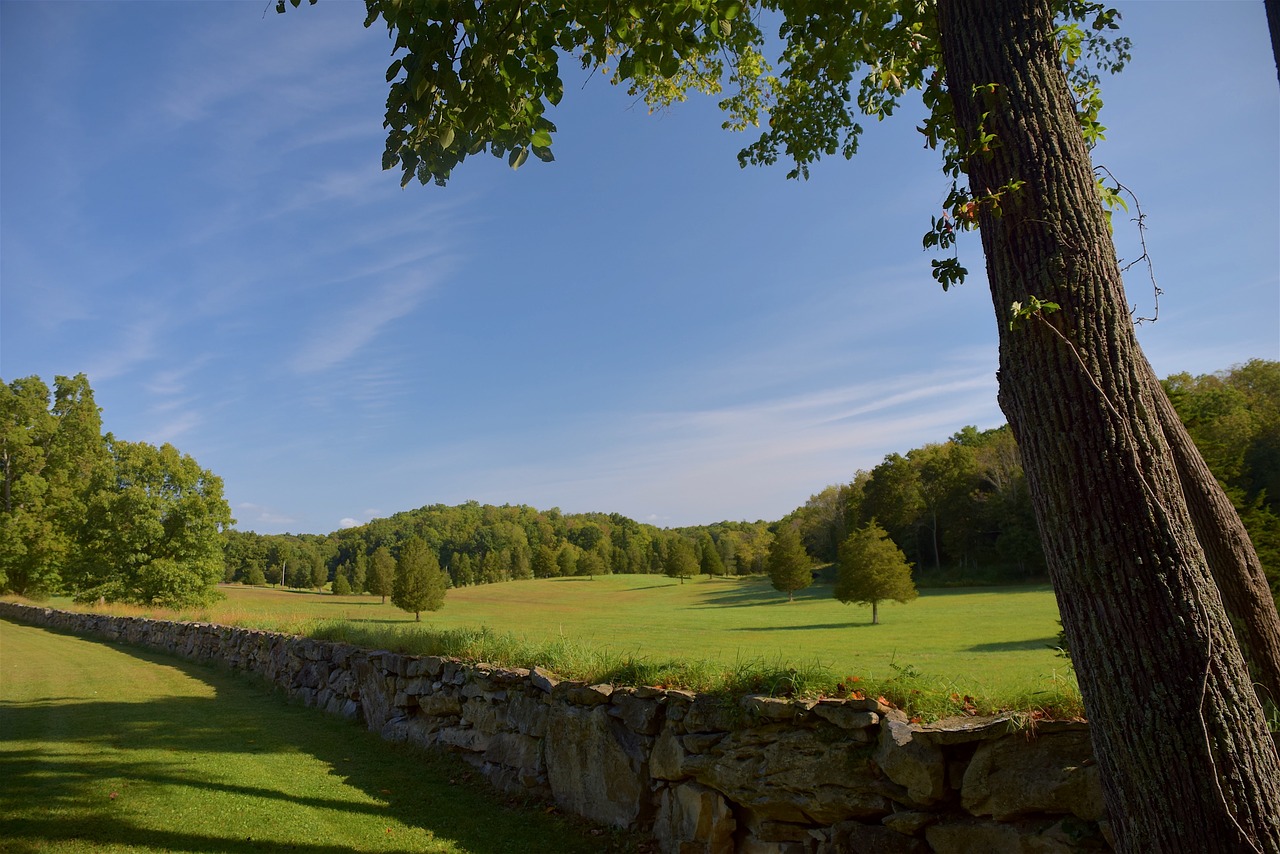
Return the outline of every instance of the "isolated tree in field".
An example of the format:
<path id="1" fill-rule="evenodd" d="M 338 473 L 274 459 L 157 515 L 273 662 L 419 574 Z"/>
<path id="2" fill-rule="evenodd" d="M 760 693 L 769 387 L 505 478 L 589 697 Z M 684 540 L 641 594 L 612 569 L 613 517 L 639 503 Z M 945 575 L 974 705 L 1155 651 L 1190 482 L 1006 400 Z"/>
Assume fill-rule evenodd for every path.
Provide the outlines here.
<path id="1" fill-rule="evenodd" d="M 332 595 L 348 595 L 352 593 L 351 586 L 346 574 L 340 571 L 335 574 L 331 589 Z"/>
<path id="2" fill-rule="evenodd" d="M 557 51 L 569 52 L 661 107 L 693 88 L 717 93 L 726 80 L 735 88 L 723 100 L 730 128 L 767 127 L 739 156 L 742 163 L 793 162 L 789 176 L 807 178 L 810 164 L 825 155 L 855 153 L 863 114 L 879 119 L 892 115 L 907 89 L 921 89 L 929 114 L 921 128 L 927 144 L 941 149 L 952 189 L 926 237 L 927 245 L 949 250 L 958 229 L 979 228 L 1000 340 L 999 400 L 1020 447 L 1048 563 L 1089 716 L 1110 816 L 1122 851 L 1180 850 L 1190 826 L 1206 850 L 1280 852 L 1280 762 L 1241 650 L 1247 649 L 1259 683 L 1280 697 L 1280 620 L 1256 554 L 1230 502 L 1205 466 L 1139 348 L 1101 195 L 1118 192 L 1096 180 L 1088 148 L 1101 134 L 1095 69 L 1115 70 L 1127 59 L 1127 43 L 1102 39 L 1117 17 L 1102 4 L 1080 0 L 871 0 L 826 6 L 795 0 L 755 3 L 527 4 L 513 0 L 428 4 L 367 0 L 368 25 L 383 17 L 395 41 L 385 124 L 388 130 L 383 166 L 401 170 L 402 180 L 443 183 L 468 155 L 488 150 L 518 168 L 531 156 L 550 162 L 553 125 L 544 114 L 564 96 Z M 965 270 L 954 256 L 932 262 L 944 289 L 963 280 Z M 761 52 L 776 43 L 781 52 L 773 67 Z M 778 26 L 775 43 L 761 28 Z M 1242 627 L 1237 639 L 1227 613 Z"/>
<path id="3" fill-rule="evenodd" d="M 911 567 L 903 553 L 874 521 L 854 532 L 840 545 L 837 579 L 833 589 L 833 597 L 846 604 L 869 604 L 872 609 L 872 624 L 878 624 L 878 603 L 890 600 L 904 603 L 914 600 L 918 594 L 911 577 Z"/>
<path id="4" fill-rule="evenodd" d="M 798 531 L 791 525 L 784 522 L 779 528 L 768 551 L 766 569 L 773 587 L 779 591 L 787 593 L 789 602 L 794 600 L 794 591 L 809 587 L 812 582 L 812 562 L 804 547 Z"/>
<path id="5" fill-rule="evenodd" d="M 367 588 L 370 593 L 380 596 L 382 603 L 386 604 L 387 596 L 391 593 L 395 575 L 396 563 L 386 546 L 379 546 L 370 557 Z"/>
<path id="6" fill-rule="evenodd" d="M 447 576 L 439 566 L 437 557 L 421 538 L 412 537 L 403 544 L 396 566 L 393 588 L 391 596 L 392 603 L 401 609 L 415 614 L 415 620 L 420 621 L 421 611 L 438 611 L 443 605 L 447 588 Z"/>
<path id="7" fill-rule="evenodd" d="M 664 572 L 667 576 L 679 579 L 682 585 L 686 579 L 694 577 L 699 571 L 699 563 L 694 542 L 682 536 L 676 535 L 671 538 L 667 544 L 663 565 Z"/>

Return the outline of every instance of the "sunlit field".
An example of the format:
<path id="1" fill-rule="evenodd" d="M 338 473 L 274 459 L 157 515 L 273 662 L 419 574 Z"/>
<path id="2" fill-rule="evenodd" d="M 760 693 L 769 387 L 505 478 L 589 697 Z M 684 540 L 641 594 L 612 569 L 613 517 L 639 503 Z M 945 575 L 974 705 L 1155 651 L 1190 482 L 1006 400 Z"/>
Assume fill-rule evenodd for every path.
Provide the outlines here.
<path id="1" fill-rule="evenodd" d="M 870 625 L 870 607 L 844 605 L 830 597 L 830 585 L 817 583 L 789 602 L 762 577 L 715 579 L 700 577 L 683 584 L 663 576 L 612 576 L 520 581 L 450 590 L 442 611 L 423 614 L 423 622 L 372 595 L 339 596 L 323 593 L 226 585 L 224 600 L 209 608 L 183 614 L 135 609 L 112 609 L 145 615 L 253 626 L 394 647 L 403 636 L 405 650 L 423 650 L 408 641 L 419 631 L 488 628 L 535 648 L 572 647 L 650 663 L 678 659 L 711 662 L 728 671 L 761 666 L 776 670 L 816 668 L 830 680 L 876 688 L 892 683 L 907 697 L 921 689 L 941 696 L 970 695 L 991 706 L 1035 707 L 1039 696 L 1052 695 L 1045 703 L 1060 708 L 1076 691 L 1068 663 L 1055 653 L 1058 611 L 1049 587 L 978 588 L 925 591 L 911 604 L 881 603 L 879 625 Z"/>

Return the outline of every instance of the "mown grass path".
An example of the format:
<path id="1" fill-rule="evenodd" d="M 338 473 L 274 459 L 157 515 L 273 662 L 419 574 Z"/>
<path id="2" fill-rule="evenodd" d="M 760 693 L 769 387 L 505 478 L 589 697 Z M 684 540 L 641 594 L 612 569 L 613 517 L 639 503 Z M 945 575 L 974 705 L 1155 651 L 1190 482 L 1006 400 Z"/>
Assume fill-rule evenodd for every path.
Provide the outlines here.
<path id="1" fill-rule="evenodd" d="M 290 703 L 255 680 L 133 648 L 88 640 L 0 620 L 0 850 L 7 852 L 288 851 L 316 854 L 347 852 L 596 852 L 627 843 L 538 810 L 501 805 L 465 767 L 451 760 L 386 744 L 357 726 Z"/>

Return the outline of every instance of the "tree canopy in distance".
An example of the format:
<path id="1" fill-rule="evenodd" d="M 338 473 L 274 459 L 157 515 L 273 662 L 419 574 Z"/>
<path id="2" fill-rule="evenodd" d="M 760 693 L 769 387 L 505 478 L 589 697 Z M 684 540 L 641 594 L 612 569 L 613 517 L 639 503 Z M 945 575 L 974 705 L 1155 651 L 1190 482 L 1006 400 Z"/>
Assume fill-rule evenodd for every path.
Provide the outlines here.
<path id="1" fill-rule="evenodd" d="M 911 577 L 911 567 L 903 553 L 873 519 L 868 525 L 852 533 L 840 546 L 837 578 L 833 588 L 833 597 L 847 604 L 869 604 L 872 608 L 872 624 L 878 624 L 878 603 L 888 600 L 906 603 L 917 599 L 918 593 Z"/>

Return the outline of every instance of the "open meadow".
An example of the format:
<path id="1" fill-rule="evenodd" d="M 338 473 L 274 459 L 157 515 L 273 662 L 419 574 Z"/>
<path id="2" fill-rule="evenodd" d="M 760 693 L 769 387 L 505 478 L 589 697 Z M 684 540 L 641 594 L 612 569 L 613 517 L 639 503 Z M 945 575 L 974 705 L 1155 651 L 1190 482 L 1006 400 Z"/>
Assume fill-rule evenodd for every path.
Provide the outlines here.
<path id="1" fill-rule="evenodd" d="M 226 585 L 224 600 L 210 607 L 182 614 L 112 608 L 108 610 L 266 628 L 412 652 L 456 654 L 522 666 L 540 665 L 577 678 L 644 681 L 706 689 L 725 684 L 770 693 L 831 692 L 839 682 L 848 690 L 874 691 L 930 715 L 963 710 L 966 695 L 982 711 L 998 708 L 1045 708 L 1060 713 L 1079 713 L 1078 693 L 1068 663 L 1055 654 L 1058 612 L 1051 589 L 1044 586 L 926 590 L 911 605 L 881 604 L 881 624 L 870 625 L 870 608 L 844 605 L 830 597 L 830 585 L 817 582 L 789 603 L 762 578 L 697 578 L 683 584 L 663 576 L 619 575 L 522 581 L 451 589 L 442 610 L 423 614 L 422 621 L 371 595 L 339 596 L 324 593 Z"/>
<path id="2" fill-rule="evenodd" d="M 286 701 L 256 680 L 135 648 L 80 638 L 0 620 L 0 852 L 285 851 L 321 854 L 355 851 L 462 853 L 549 851 L 594 852 L 630 847 L 629 838 L 592 829 L 537 808 L 503 804 L 472 770 L 456 760 L 387 743 L 356 725 Z"/>

